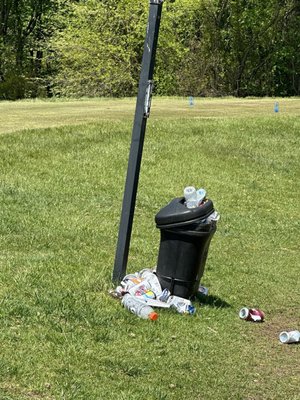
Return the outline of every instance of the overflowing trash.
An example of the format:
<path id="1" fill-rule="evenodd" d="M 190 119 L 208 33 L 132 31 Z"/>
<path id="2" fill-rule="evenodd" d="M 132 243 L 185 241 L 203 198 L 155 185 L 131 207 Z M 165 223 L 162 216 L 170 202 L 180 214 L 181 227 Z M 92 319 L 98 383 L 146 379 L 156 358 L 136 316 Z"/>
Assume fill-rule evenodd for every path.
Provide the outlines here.
<path id="1" fill-rule="evenodd" d="M 198 189 L 192 186 L 189 186 L 185 187 L 183 192 L 184 198 L 184 202 L 185 206 L 189 209 L 193 209 L 204 205 L 208 202 L 206 190 L 202 188 Z M 206 222 L 215 221 L 219 221 L 220 217 L 219 213 L 217 211 L 213 211 L 208 217 L 206 221 Z"/>
<path id="2" fill-rule="evenodd" d="M 192 186 L 187 186 L 189 187 L 185 187 L 184 192 L 185 204 L 187 208 L 194 208 L 198 207 L 205 201 L 206 197 L 206 190 L 202 188 L 196 190 L 196 188 Z"/>
<path id="3" fill-rule="evenodd" d="M 196 310 L 190 299 L 195 297 L 199 294 L 208 295 L 208 289 L 200 285 L 207 257 L 210 242 L 216 230 L 217 222 L 220 217 L 211 200 L 207 198 L 206 190 L 202 188 L 198 189 L 192 186 L 186 186 L 183 191 L 183 197 L 175 198 L 158 212 L 155 218 L 156 226 L 160 229 L 161 237 L 156 269 L 146 268 L 133 274 L 126 275 L 118 286 L 109 293 L 114 297 L 120 299 L 123 306 L 142 318 L 157 319 L 152 308 L 166 308 L 173 309 L 181 314 L 194 315 Z"/>
<path id="4" fill-rule="evenodd" d="M 207 198 L 206 190 L 202 188 L 197 189 L 193 186 L 186 186 L 183 192 L 183 197 L 174 199 L 155 216 L 156 225 L 161 230 L 161 241 L 157 265 L 155 269 L 146 268 L 133 274 L 126 275 L 118 286 L 110 291 L 111 296 L 120 300 L 123 307 L 140 318 L 155 321 L 159 316 L 157 309 L 171 309 L 182 315 L 195 315 L 196 309 L 190 298 L 202 296 L 208 296 L 208 288 L 199 284 L 203 272 L 210 240 L 216 229 L 216 224 L 221 216 L 214 208 L 212 201 Z M 264 312 L 256 308 L 242 307 L 239 312 L 239 318 L 246 321 L 259 322 L 264 322 L 265 318 Z M 300 343 L 300 330 L 284 331 L 279 334 L 279 339 L 282 344 Z M 191 247 L 189 236 L 191 236 L 191 243 L 195 243 L 194 237 L 198 238 L 197 246 Z M 198 259 L 202 259 L 202 264 L 198 265 Z M 205 257 L 198 256 L 206 253 Z"/>
<path id="5" fill-rule="evenodd" d="M 164 308 L 173 309 L 181 314 L 193 315 L 196 313 L 196 309 L 192 304 L 191 300 L 170 294 L 172 293 L 167 289 L 162 289 L 158 278 L 155 273 L 155 269 L 144 269 L 133 274 L 129 274 L 124 277 L 119 286 L 109 292 L 113 297 L 121 300 L 121 304 L 130 311 L 139 317 L 145 319 L 156 320 L 158 315 L 153 308 Z M 201 286 L 202 294 L 204 291 L 208 292 L 207 288 Z"/>
<path id="6" fill-rule="evenodd" d="M 253 308 L 248 309 L 250 308 L 243 307 L 239 312 L 239 317 L 244 320 L 256 322 L 263 322 L 265 317 L 264 313 L 260 310 Z"/>
<path id="7" fill-rule="evenodd" d="M 204 272 L 209 249 L 211 241 L 217 228 L 217 222 L 220 218 L 219 214 L 215 209 L 212 200 L 207 197 L 206 190 L 202 188 L 196 190 L 195 186 L 186 186 L 183 190 L 183 196 L 172 199 L 169 203 L 159 210 L 155 217 L 156 226 L 160 232 L 160 242 L 158 256 L 156 264 L 156 274 L 163 288 L 168 288 L 173 295 L 188 299 L 198 294 L 198 289 Z"/>
<path id="8" fill-rule="evenodd" d="M 295 331 L 288 331 L 290 332 L 285 331 L 281 332 L 279 336 L 279 338 L 280 342 L 284 344 L 295 343 L 300 343 L 300 332 L 297 330 L 293 330 Z"/>

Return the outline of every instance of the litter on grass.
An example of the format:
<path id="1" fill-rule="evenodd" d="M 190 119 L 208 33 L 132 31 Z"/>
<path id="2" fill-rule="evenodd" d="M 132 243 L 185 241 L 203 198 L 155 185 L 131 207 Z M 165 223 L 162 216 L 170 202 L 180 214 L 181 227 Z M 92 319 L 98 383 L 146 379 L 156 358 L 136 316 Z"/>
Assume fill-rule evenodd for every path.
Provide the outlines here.
<path id="1" fill-rule="evenodd" d="M 152 308 L 167 308 L 176 310 L 178 313 L 182 314 L 195 315 L 196 309 L 190 300 L 188 299 L 173 295 L 171 293 L 168 289 L 162 289 L 161 285 L 154 269 L 149 269 L 147 268 L 133 274 L 129 274 L 124 277 L 119 286 L 109 292 L 113 297 L 121 300 L 122 305 L 141 318 L 150 319 L 158 319 L 156 314 Z M 204 294 L 208 294 L 208 289 L 202 286 L 201 287 L 200 292 Z"/>
<path id="2" fill-rule="evenodd" d="M 256 322 L 263 322 L 265 317 L 264 313 L 260 310 L 253 308 L 248 309 L 250 308 L 243 307 L 239 312 L 239 317 L 244 320 Z"/>
<path id="3" fill-rule="evenodd" d="M 284 344 L 295 343 L 299 343 L 300 341 L 300 332 L 297 330 L 293 330 L 295 331 L 288 331 L 290 332 L 285 331 L 281 332 L 279 336 L 279 338 L 280 342 Z"/>
<path id="4" fill-rule="evenodd" d="M 206 287 L 201 285 L 199 285 L 198 292 L 198 294 L 205 295 L 203 296 L 208 296 L 208 291 L 210 290 Z"/>

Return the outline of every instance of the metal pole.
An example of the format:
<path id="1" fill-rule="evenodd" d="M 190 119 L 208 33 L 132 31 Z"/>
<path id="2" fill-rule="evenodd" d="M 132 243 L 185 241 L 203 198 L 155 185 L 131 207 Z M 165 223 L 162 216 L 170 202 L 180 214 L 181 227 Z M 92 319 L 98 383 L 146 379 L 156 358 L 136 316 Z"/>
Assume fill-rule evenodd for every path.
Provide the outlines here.
<path id="1" fill-rule="evenodd" d="M 163 0 L 150 0 L 149 18 L 148 19 L 140 77 L 132 136 L 124 194 L 122 208 L 116 252 L 113 274 L 113 281 L 120 281 L 126 275 L 126 271 L 130 242 L 133 220 L 138 183 L 147 119 L 150 114 L 152 88 L 153 86 L 153 75 L 161 15 Z"/>

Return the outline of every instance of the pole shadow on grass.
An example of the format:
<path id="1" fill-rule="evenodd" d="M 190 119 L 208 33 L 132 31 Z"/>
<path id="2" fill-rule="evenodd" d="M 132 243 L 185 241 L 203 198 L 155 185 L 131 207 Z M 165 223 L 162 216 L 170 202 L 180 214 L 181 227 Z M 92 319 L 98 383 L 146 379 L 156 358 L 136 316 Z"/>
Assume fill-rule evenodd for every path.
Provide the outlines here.
<path id="1" fill-rule="evenodd" d="M 203 305 L 207 305 L 216 308 L 231 308 L 232 306 L 224 300 L 223 301 L 220 297 L 213 295 L 204 295 L 200 294 L 196 296 L 195 296 L 194 300 L 198 302 Z"/>

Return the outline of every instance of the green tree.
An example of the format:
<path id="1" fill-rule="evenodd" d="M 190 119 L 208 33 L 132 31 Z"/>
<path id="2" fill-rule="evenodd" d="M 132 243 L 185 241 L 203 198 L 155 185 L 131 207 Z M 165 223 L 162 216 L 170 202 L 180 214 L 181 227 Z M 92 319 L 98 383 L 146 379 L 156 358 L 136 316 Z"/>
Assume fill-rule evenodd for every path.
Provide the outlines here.
<path id="1" fill-rule="evenodd" d="M 288 96 L 300 94 L 300 2 L 297 0 L 286 1 L 287 4 L 281 22 L 276 49 L 273 58 L 272 72 L 273 74 L 273 90 L 275 95 Z"/>
<path id="2" fill-rule="evenodd" d="M 187 62 L 182 65 L 181 73 L 185 82 L 190 81 L 194 94 L 233 95 L 237 96 L 258 95 L 284 95 L 299 94 L 299 45 L 300 41 L 299 10 L 299 2 L 295 0 L 271 0 L 266 3 L 259 0 L 221 0 L 217 1 L 203 0 L 199 8 L 199 29 L 188 45 L 190 50 L 187 57 Z"/>
<path id="3" fill-rule="evenodd" d="M 59 68 L 54 80 L 54 90 L 56 94 L 71 96 L 124 96 L 132 94 L 137 82 L 137 66 L 140 62 L 141 58 L 140 44 L 143 40 L 146 16 L 145 11 L 146 2 L 141 1 L 137 2 L 125 1 L 107 1 L 88 0 L 83 2 L 73 3 L 71 13 L 67 16 L 65 29 L 54 36 L 51 45 L 56 55 Z"/>
<path id="4" fill-rule="evenodd" d="M 0 62 L 0 98 L 6 98 L 10 99 L 21 98 L 25 96 L 27 91 L 33 91 L 35 96 L 36 92 L 33 88 L 35 85 L 34 78 L 38 78 L 41 73 L 44 48 L 49 35 L 47 20 L 50 21 L 49 14 L 56 12 L 59 2 L 54 0 L 0 0 L 0 47 L 1 51 Z"/>
<path id="5" fill-rule="evenodd" d="M 189 94 L 205 96 L 226 95 L 225 82 L 225 68 L 224 61 L 221 49 L 224 45 L 225 39 L 223 33 L 227 29 L 228 21 L 228 0 L 212 1 L 202 0 L 197 4 L 197 8 L 195 9 L 191 19 L 191 24 L 190 35 L 185 37 L 185 45 L 187 49 L 186 56 L 181 65 L 177 73 L 181 78 L 180 90 L 185 94 Z"/>
<path id="6" fill-rule="evenodd" d="M 148 0 L 49 0 L 0 0 L 0 98 L 11 98 L 32 97 L 51 94 L 69 96 L 130 96 L 136 94 L 140 70 L 149 4 Z M 166 0 L 164 4 L 155 71 L 155 90 L 157 94 L 172 95 L 232 95 L 239 96 L 258 95 L 300 95 L 300 0 L 270 0 L 266 2 L 257 0 Z"/>
<path id="7" fill-rule="evenodd" d="M 72 12 L 67 18 L 66 29 L 53 37 L 52 46 L 56 53 L 59 67 L 55 80 L 55 92 L 65 95 L 79 96 L 86 95 L 118 96 L 135 95 L 140 71 L 149 5 L 149 1 L 141 0 L 134 2 L 128 0 L 106 1 L 86 0 L 73 5 Z M 188 51 L 189 40 L 197 26 L 197 11 L 202 0 L 179 0 L 174 3 L 165 1 L 159 40 L 159 48 L 157 55 L 155 77 L 155 93 L 173 95 L 178 94 L 187 81 L 183 82 L 182 75 L 179 71 Z"/>

